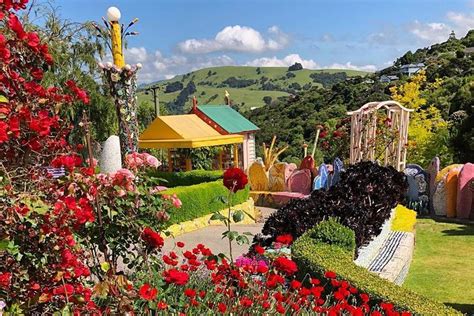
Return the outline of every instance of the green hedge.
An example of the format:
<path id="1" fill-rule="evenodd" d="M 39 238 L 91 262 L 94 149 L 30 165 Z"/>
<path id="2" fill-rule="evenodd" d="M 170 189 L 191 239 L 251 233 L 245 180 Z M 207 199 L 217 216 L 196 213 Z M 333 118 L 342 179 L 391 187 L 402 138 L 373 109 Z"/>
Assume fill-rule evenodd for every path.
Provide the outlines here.
<path id="1" fill-rule="evenodd" d="M 156 171 L 152 171 L 149 175 L 154 177 L 163 179 L 168 182 L 159 183 L 164 186 L 169 187 L 188 186 L 202 183 L 215 181 L 223 177 L 223 171 L 191 170 L 193 171 L 181 172 L 170 172 Z"/>
<path id="2" fill-rule="evenodd" d="M 186 221 L 195 219 L 223 209 L 227 207 L 227 204 L 222 201 L 219 197 L 223 196 L 227 198 L 228 194 L 228 190 L 223 185 L 222 180 L 218 180 L 218 181 L 203 183 L 195 185 L 176 187 L 160 192 L 160 194 L 176 194 L 182 202 L 182 208 L 171 210 L 169 225 L 175 224 Z M 235 205 L 240 204 L 248 200 L 249 196 L 249 185 L 244 190 L 238 191 L 233 197 L 232 204 Z"/>
<path id="3" fill-rule="evenodd" d="M 331 244 L 323 243 L 311 237 L 312 235 L 317 234 L 318 226 L 308 231 L 295 241 L 292 247 L 292 255 L 294 260 L 298 263 L 298 267 L 303 267 L 302 273 L 306 273 L 323 278 L 325 271 L 333 271 L 341 278 L 346 280 L 363 292 L 368 294 L 374 302 L 384 301 L 393 303 L 398 308 L 410 311 L 415 314 L 428 315 L 462 315 L 458 311 L 408 290 L 381 278 L 362 267 L 355 265 L 353 261 L 354 253 L 335 244 Z"/>
<path id="4" fill-rule="evenodd" d="M 350 228 L 346 227 L 339 223 L 337 219 L 330 217 L 329 219 L 323 221 L 318 224 L 311 230 L 310 237 L 318 242 L 341 247 L 342 248 L 351 253 L 354 253 L 356 247 L 355 238 L 355 233 Z"/>

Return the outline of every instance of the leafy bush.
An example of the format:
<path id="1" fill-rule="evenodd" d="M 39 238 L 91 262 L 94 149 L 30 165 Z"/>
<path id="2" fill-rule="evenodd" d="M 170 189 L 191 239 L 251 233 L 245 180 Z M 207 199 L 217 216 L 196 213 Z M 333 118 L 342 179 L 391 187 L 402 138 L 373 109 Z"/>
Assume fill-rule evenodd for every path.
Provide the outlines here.
<path id="1" fill-rule="evenodd" d="M 223 81 L 223 85 L 224 84 L 231 88 L 243 88 L 247 87 L 256 83 L 256 81 L 255 80 L 247 79 L 239 79 L 234 77 L 230 77 Z"/>
<path id="2" fill-rule="evenodd" d="M 355 236 L 354 232 L 350 229 L 340 224 L 337 219 L 331 217 L 327 220 L 322 221 L 311 230 L 310 237 L 319 242 L 340 247 L 352 253 L 355 249 Z"/>
<path id="3" fill-rule="evenodd" d="M 160 192 L 161 195 L 170 195 L 175 194 L 180 198 L 182 205 L 180 209 L 170 210 L 170 219 L 166 224 L 170 225 L 198 218 L 226 208 L 227 204 L 225 200 L 220 198 L 228 195 L 228 191 L 223 185 L 222 180 L 187 186 L 176 187 Z M 234 196 L 231 203 L 234 205 L 240 204 L 248 200 L 249 196 L 249 187 L 247 186 L 244 190 L 238 191 Z"/>
<path id="4" fill-rule="evenodd" d="M 371 162 L 361 162 L 348 168 L 346 172 L 342 172 L 340 182 L 327 191 L 314 191 L 308 199 L 296 199 L 291 201 L 269 217 L 264 226 L 262 232 L 264 236 L 260 235 L 255 237 L 255 241 L 268 246 L 278 235 L 291 234 L 295 239 L 324 219 L 332 216 L 339 218 L 341 224 L 352 229 L 355 233 L 357 248 L 369 242 L 372 238 L 380 233 L 382 224 L 389 218 L 391 210 L 400 202 L 404 200 L 404 194 L 407 189 L 406 176 L 391 167 L 383 167 Z"/>
<path id="5" fill-rule="evenodd" d="M 222 178 L 223 176 L 223 171 L 218 171 L 195 170 L 183 172 L 166 172 L 153 170 L 149 172 L 149 175 L 158 178 L 166 180 L 168 182 L 160 184 L 169 187 L 188 186 L 208 182 L 212 182 Z"/>
<path id="6" fill-rule="evenodd" d="M 323 243 L 311 237 L 318 228 L 315 227 L 296 240 L 292 247 L 292 256 L 300 269 L 301 274 L 309 273 L 313 276 L 323 278 L 327 271 L 333 271 L 341 278 L 353 284 L 359 291 L 367 293 L 371 297 L 370 305 L 375 304 L 381 301 L 390 302 L 394 304 L 396 308 L 408 310 L 415 314 L 422 315 L 458 315 L 460 313 L 442 304 L 429 299 L 381 278 L 362 267 L 355 265 L 353 261 L 354 252 L 346 250 L 338 246 Z"/>
<path id="7" fill-rule="evenodd" d="M 302 64 L 297 62 L 294 63 L 296 64 L 294 64 L 290 66 L 289 65 L 288 71 L 295 71 L 302 70 L 303 68 Z"/>
<path id="8" fill-rule="evenodd" d="M 182 82 L 177 81 L 175 82 L 174 82 L 167 84 L 165 89 L 165 93 L 170 93 L 182 90 L 184 87 Z"/>

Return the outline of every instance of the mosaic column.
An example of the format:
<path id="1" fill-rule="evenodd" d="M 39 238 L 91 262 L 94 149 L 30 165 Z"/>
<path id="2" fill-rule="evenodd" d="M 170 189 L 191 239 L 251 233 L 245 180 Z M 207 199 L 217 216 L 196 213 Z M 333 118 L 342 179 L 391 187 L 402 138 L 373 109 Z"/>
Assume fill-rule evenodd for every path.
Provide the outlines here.
<path id="1" fill-rule="evenodd" d="M 138 150 L 138 139 L 139 133 L 137 115 L 137 98 L 136 94 L 137 86 L 137 72 L 141 67 L 141 63 L 133 66 L 125 65 L 122 69 L 110 63 L 99 65 L 103 70 L 105 80 L 110 88 L 110 93 L 114 100 L 118 120 L 120 145 L 122 158 L 127 154 Z"/>

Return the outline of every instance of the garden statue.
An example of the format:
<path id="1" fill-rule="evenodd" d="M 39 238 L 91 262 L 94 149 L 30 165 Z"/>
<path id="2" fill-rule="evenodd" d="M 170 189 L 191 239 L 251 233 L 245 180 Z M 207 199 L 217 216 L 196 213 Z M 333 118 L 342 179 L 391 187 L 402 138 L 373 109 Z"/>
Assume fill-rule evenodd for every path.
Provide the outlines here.
<path id="1" fill-rule="evenodd" d="M 291 175 L 294 171 L 298 169 L 296 164 L 294 163 L 290 163 L 285 166 L 285 191 L 292 191 L 289 189 L 288 182 L 288 181 Z"/>
<path id="2" fill-rule="evenodd" d="M 458 189 L 458 182 L 459 174 L 461 169 L 453 169 L 449 171 L 445 181 L 446 181 L 445 185 L 446 191 L 446 213 L 447 217 L 454 218 L 456 217 L 456 208 Z"/>
<path id="3" fill-rule="evenodd" d="M 416 164 L 408 164 L 404 171 L 408 181 L 409 187 L 407 195 L 408 202 L 410 208 L 420 212 L 424 212 L 427 211 L 429 198 L 428 187 L 428 175 L 422 167 Z"/>
<path id="4" fill-rule="evenodd" d="M 272 166 L 269 170 L 269 190 L 273 192 L 277 192 L 284 191 L 285 189 L 285 171 L 287 163 L 277 163 Z"/>
<path id="5" fill-rule="evenodd" d="M 335 185 L 339 182 L 340 178 L 340 175 L 343 170 L 343 163 L 341 159 L 337 157 L 334 161 L 333 164 L 333 173 L 330 178 L 329 188 Z"/>
<path id="6" fill-rule="evenodd" d="M 265 167 L 262 162 L 261 159 L 257 159 L 249 168 L 248 175 L 249 173 L 249 182 L 252 190 L 255 191 L 266 191 L 268 190 L 269 182 L 267 174 L 265 170 Z"/>
<path id="7" fill-rule="evenodd" d="M 434 212 L 433 207 L 432 201 L 433 195 L 436 189 L 435 184 L 436 177 L 439 171 L 440 165 L 440 161 L 439 157 L 434 157 L 430 163 L 430 164 L 427 169 L 427 172 L 429 180 L 429 209 L 432 214 Z"/>
<path id="8" fill-rule="evenodd" d="M 291 192 L 295 192 L 300 193 L 306 195 L 310 194 L 311 190 L 311 178 L 312 180 L 311 171 L 308 169 L 302 169 L 300 170 L 295 170 L 290 177 L 288 181 L 288 186 Z"/>
<path id="9" fill-rule="evenodd" d="M 436 215 L 445 216 L 446 214 L 446 203 L 447 199 L 446 190 L 446 180 L 448 173 L 452 170 L 460 170 L 463 166 L 458 164 L 454 164 L 446 167 L 441 170 L 437 175 L 435 179 L 435 191 L 433 195 L 432 201 L 433 205 L 433 209 Z"/>
<path id="10" fill-rule="evenodd" d="M 134 66 L 125 64 L 124 60 L 122 42 L 125 37 L 131 35 L 136 35 L 136 32 L 127 32 L 127 30 L 139 20 L 135 18 L 124 30 L 119 21 L 121 15 L 120 11 L 115 7 L 110 7 L 107 12 L 108 21 L 103 19 L 107 29 L 102 28 L 97 25 L 94 26 L 99 33 L 98 36 L 106 39 L 110 38 L 111 46 L 106 42 L 112 52 L 113 59 L 113 63 L 98 64 L 103 69 L 104 79 L 108 86 L 115 103 L 119 129 L 119 135 L 122 159 L 127 153 L 136 152 L 138 149 L 138 138 L 139 134 L 137 116 L 137 99 L 136 95 L 137 85 L 137 72 L 141 67 L 141 63 Z"/>
<path id="11" fill-rule="evenodd" d="M 315 178 L 313 184 L 313 190 L 322 190 L 320 189 L 326 190 L 328 186 L 328 170 L 327 165 L 323 163 L 319 168 L 319 170 L 318 174 Z"/>
<path id="12" fill-rule="evenodd" d="M 101 152 L 99 161 L 100 169 L 102 173 L 112 173 L 122 168 L 122 162 L 120 146 L 120 140 L 118 136 L 112 135 L 104 142 L 102 151 Z"/>
<path id="13" fill-rule="evenodd" d="M 465 219 L 474 218 L 474 163 L 466 163 L 461 170 L 458 177 L 458 182 L 457 205 L 457 217 L 461 219 Z"/>

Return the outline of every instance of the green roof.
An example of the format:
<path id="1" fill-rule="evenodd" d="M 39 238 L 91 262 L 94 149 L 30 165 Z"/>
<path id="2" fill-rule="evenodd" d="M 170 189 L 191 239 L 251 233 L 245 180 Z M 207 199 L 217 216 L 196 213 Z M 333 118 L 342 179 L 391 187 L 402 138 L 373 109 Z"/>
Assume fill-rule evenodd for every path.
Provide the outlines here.
<path id="1" fill-rule="evenodd" d="M 243 132 L 259 130 L 259 128 L 239 113 L 227 105 L 202 105 L 197 107 L 199 110 L 229 133 L 239 133 Z"/>

